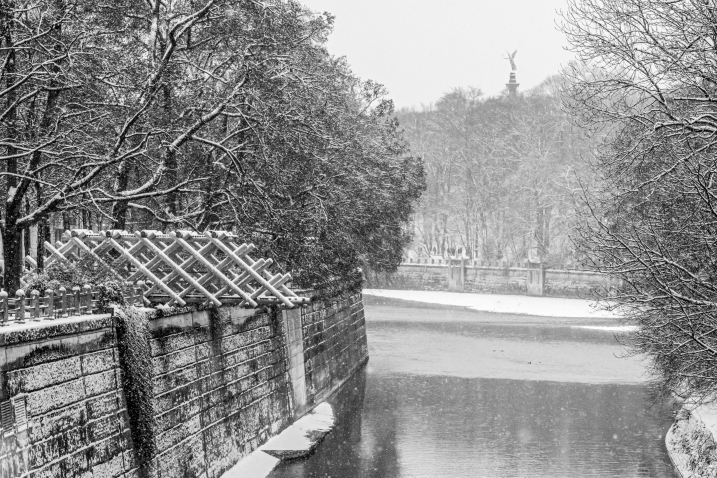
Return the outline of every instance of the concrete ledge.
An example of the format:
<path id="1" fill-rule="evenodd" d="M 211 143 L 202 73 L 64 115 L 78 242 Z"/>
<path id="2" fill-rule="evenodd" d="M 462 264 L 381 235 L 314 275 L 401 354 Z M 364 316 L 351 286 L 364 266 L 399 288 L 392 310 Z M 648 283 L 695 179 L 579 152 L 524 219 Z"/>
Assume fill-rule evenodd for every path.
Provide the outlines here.
<path id="1" fill-rule="evenodd" d="M 287 460 L 305 457 L 313 453 L 325 436 L 334 428 L 335 420 L 332 408 L 328 403 L 323 402 L 312 411 L 295 422 L 278 435 L 270 439 L 260 449 L 264 452 L 281 460 Z"/>
<path id="2" fill-rule="evenodd" d="M 289 426 L 276 436 L 270 439 L 266 443 L 244 458 L 224 474 L 221 478 L 264 478 L 282 461 L 306 457 L 315 451 L 318 446 L 328 433 L 334 428 L 335 420 L 332 408 L 328 403 L 323 402 L 310 412 Z"/>

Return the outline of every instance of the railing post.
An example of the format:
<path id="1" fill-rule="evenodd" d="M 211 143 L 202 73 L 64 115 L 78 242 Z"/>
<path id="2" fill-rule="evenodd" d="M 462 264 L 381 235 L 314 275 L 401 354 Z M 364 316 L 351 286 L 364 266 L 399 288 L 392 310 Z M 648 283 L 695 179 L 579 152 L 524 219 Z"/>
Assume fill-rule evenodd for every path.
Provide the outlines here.
<path id="1" fill-rule="evenodd" d="M 92 294 L 91 286 L 89 284 L 85 284 L 83 288 L 84 289 L 85 301 L 85 308 L 86 308 L 85 312 L 89 315 L 93 313 Z"/>
<path id="2" fill-rule="evenodd" d="M 68 306 L 67 301 L 67 291 L 65 287 L 61 286 L 58 291 L 61 297 L 61 308 L 60 317 L 64 317 L 68 315 L 67 306 Z"/>
<path id="3" fill-rule="evenodd" d="M 136 286 L 135 290 L 136 296 L 136 301 L 139 302 L 139 306 L 144 306 L 144 300 L 145 282 L 140 280 L 136 282 Z"/>
<path id="4" fill-rule="evenodd" d="M 16 292 L 16 302 L 15 321 L 19 323 L 23 323 L 25 319 L 25 291 L 22 289 L 18 289 Z"/>
<path id="5" fill-rule="evenodd" d="M 40 320 L 40 303 L 39 296 L 40 294 L 38 290 L 34 289 L 30 292 L 31 301 L 31 305 L 32 309 L 31 316 L 33 320 Z"/>
<path id="6" fill-rule="evenodd" d="M 54 308 L 54 291 L 51 289 L 47 289 L 45 292 L 45 300 L 46 308 L 45 312 L 49 319 L 55 319 Z"/>
<path id="7" fill-rule="evenodd" d="M 0 289 L 0 325 L 8 325 L 8 308 L 9 304 L 8 297 L 8 293 L 4 289 Z"/>
<path id="8" fill-rule="evenodd" d="M 81 290 L 79 286 L 74 286 L 72 289 L 73 293 L 74 303 L 74 307 L 76 315 L 81 315 L 81 298 L 80 296 Z"/>

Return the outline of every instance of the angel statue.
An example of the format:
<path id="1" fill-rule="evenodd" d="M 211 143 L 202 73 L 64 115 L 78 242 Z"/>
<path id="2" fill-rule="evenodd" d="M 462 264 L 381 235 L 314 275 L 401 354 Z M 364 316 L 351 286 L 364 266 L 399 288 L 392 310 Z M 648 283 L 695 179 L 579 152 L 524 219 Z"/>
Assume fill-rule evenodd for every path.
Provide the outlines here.
<path id="1" fill-rule="evenodd" d="M 506 53 L 509 55 L 507 57 L 503 57 L 506 59 L 510 61 L 512 71 L 516 71 L 517 69 L 514 59 L 517 52 L 517 50 L 515 50 L 511 55 L 506 49 Z"/>

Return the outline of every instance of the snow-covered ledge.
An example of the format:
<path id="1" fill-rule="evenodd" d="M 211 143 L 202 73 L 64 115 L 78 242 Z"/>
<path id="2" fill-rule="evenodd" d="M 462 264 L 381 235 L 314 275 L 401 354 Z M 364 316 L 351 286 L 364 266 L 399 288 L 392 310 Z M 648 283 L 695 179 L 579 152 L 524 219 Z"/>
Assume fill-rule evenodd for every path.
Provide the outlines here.
<path id="1" fill-rule="evenodd" d="M 317 406 L 309 413 L 298 420 L 288 427 L 278 435 L 270 439 L 266 443 L 244 458 L 224 474 L 221 478 L 266 478 L 280 461 L 305 457 L 311 454 L 328 433 L 334 428 L 335 420 L 332 408 L 328 403 L 324 402 Z"/>
<path id="2" fill-rule="evenodd" d="M 717 476 L 717 405 L 691 407 L 686 404 L 678 414 L 677 419 L 668 432 L 665 439 L 668 452 L 676 469 L 683 478 L 712 478 Z"/>

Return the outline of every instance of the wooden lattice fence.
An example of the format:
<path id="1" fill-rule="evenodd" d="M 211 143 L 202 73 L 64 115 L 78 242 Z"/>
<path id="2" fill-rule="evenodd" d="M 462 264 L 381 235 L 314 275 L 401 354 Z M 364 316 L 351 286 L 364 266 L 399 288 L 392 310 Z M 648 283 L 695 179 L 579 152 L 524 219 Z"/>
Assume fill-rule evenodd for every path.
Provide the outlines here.
<path id="1" fill-rule="evenodd" d="M 247 307 L 276 304 L 289 308 L 309 302 L 308 298 L 298 296 L 287 286 L 291 280 L 291 274 L 271 274 L 270 269 L 273 260 L 261 258 L 254 260 L 250 255 L 256 248 L 251 244 L 241 243 L 233 233 L 222 231 L 214 231 L 204 234 L 191 231 L 177 231 L 169 233 L 147 230 L 132 233 L 115 230 L 96 232 L 78 229 L 66 232 L 62 240 L 53 245 L 45 241 L 45 247 L 49 254 L 43 259 L 46 267 L 58 261 L 82 263 L 96 269 L 101 268 L 106 276 L 123 284 L 144 284 L 142 294 L 150 303 L 183 306 L 189 303 L 205 303 L 217 306 L 224 304 L 237 304 Z M 35 261 L 28 256 L 27 261 L 31 267 L 36 267 Z"/>

